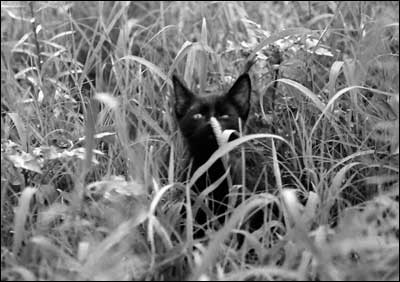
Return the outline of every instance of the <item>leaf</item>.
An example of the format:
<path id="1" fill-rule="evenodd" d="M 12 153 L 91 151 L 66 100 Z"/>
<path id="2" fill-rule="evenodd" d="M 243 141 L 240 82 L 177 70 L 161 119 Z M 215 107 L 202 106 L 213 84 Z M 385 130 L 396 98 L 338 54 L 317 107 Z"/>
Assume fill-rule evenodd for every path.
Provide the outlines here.
<path id="1" fill-rule="evenodd" d="M 213 50 L 207 46 L 202 46 L 199 42 L 195 42 L 185 41 L 181 48 L 178 52 L 168 72 L 168 77 L 172 77 L 171 76 L 177 65 L 184 57 L 186 55 L 190 52 L 200 50 L 206 51 L 209 53 L 213 53 Z M 187 82 L 186 79 L 185 82 Z"/>
<path id="2" fill-rule="evenodd" d="M 168 77 L 171 77 L 172 73 L 175 69 L 177 65 L 183 58 L 188 52 L 193 45 L 194 43 L 189 41 L 185 41 L 175 57 L 175 58 L 172 64 L 168 73 Z"/>
<path id="3" fill-rule="evenodd" d="M 188 189 L 190 189 L 201 175 L 203 175 L 215 161 L 234 149 L 241 144 L 249 141 L 254 139 L 265 138 L 274 138 L 282 141 L 286 143 L 290 148 L 291 146 L 286 140 L 281 137 L 277 135 L 269 134 L 265 134 L 259 133 L 261 134 L 252 134 L 241 137 L 227 143 L 214 152 L 207 162 L 206 162 L 195 171 L 188 185 Z"/>
<path id="4" fill-rule="evenodd" d="M 24 150 L 27 151 L 28 149 L 28 138 L 27 134 L 26 127 L 22 119 L 18 113 L 8 113 L 9 116 L 13 122 L 16 128 L 21 141 L 21 144 Z"/>
<path id="5" fill-rule="evenodd" d="M 120 30 L 116 45 L 116 53 L 117 57 L 121 57 L 127 54 L 124 52 L 127 52 L 128 48 L 127 44 L 129 43 L 130 39 L 129 39 L 132 29 L 136 26 L 138 26 L 139 20 L 134 18 L 130 18 L 132 19 L 127 20 L 124 25 L 120 28 Z"/>
<path id="6" fill-rule="evenodd" d="M 111 199 L 112 194 L 128 196 L 137 196 L 146 195 L 147 192 L 143 184 L 141 184 L 133 180 L 127 182 L 123 176 L 111 176 L 99 181 L 94 182 L 87 185 L 86 189 L 95 194 L 101 195 L 105 198 Z"/>
<path id="7" fill-rule="evenodd" d="M 206 20 L 203 16 L 202 24 L 201 35 L 201 44 L 205 46 L 209 45 L 208 44 L 207 41 L 207 27 Z"/>
<path id="8" fill-rule="evenodd" d="M 294 29 L 290 29 L 284 30 L 270 36 L 262 41 L 253 51 L 249 56 L 249 60 L 250 60 L 256 56 L 257 52 L 258 52 L 264 47 L 280 39 L 293 35 L 300 35 L 307 34 L 313 32 L 309 29 L 303 28 L 292 28 Z"/>
<path id="9" fill-rule="evenodd" d="M 334 94 L 336 81 L 342 67 L 344 63 L 343 61 L 335 61 L 332 66 L 330 70 L 329 77 L 328 88 L 327 86 L 329 93 L 329 98 L 331 98 Z"/>
<path id="10" fill-rule="evenodd" d="M 206 49 L 208 47 L 207 40 L 207 29 L 206 20 L 204 17 L 203 20 L 201 34 L 201 40 L 202 50 L 198 52 L 200 53 L 198 59 L 199 64 L 198 65 L 198 70 L 200 81 L 200 93 L 202 93 L 205 91 L 207 79 L 208 59 L 208 55 Z"/>
<path id="11" fill-rule="evenodd" d="M 103 103 L 111 109 L 116 110 L 119 104 L 119 102 L 117 98 L 112 96 L 110 93 L 96 93 L 94 97 L 97 100 Z"/>
<path id="12" fill-rule="evenodd" d="M 23 69 L 14 75 L 14 78 L 17 79 L 21 79 L 26 78 L 26 73 L 31 72 L 29 71 L 36 72 L 37 74 L 38 70 L 36 67 L 28 67 L 24 69 Z"/>
<path id="13" fill-rule="evenodd" d="M 275 140 L 271 139 L 271 148 L 273 159 L 273 168 L 274 176 L 276 180 L 276 185 L 279 191 L 282 191 L 282 183 L 281 174 L 278 161 L 277 154 L 274 141 Z"/>
<path id="14" fill-rule="evenodd" d="M 184 79 L 185 83 L 190 89 L 193 85 L 194 78 L 194 71 L 197 64 L 196 63 L 196 56 L 197 52 L 195 48 L 190 48 L 188 53 L 185 66 Z"/>
<path id="15" fill-rule="evenodd" d="M 310 225 L 317 215 L 317 210 L 318 206 L 320 203 L 320 199 L 317 193 L 310 191 L 308 194 L 308 198 L 303 215 L 302 216 L 306 223 L 308 223 L 308 225 Z M 311 226 L 307 227 L 310 228 L 310 227 Z"/>
<path id="16" fill-rule="evenodd" d="M 237 224 L 250 212 L 259 207 L 265 206 L 269 204 L 277 201 L 277 198 L 267 193 L 264 193 L 255 195 L 238 206 L 234 210 L 233 214 L 221 229 L 215 234 L 210 242 L 209 241 L 208 247 L 204 253 L 203 258 L 200 265 L 194 269 L 193 273 L 190 280 L 193 281 L 197 281 L 202 275 L 206 274 L 208 269 L 212 266 L 214 266 L 218 256 L 222 250 L 221 245 L 222 247 L 224 241 L 232 231 Z"/>
<path id="17" fill-rule="evenodd" d="M 131 55 L 129 55 L 121 58 L 116 61 L 117 62 L 124 60 L 130 60 L 135 61 L 145 66 L 152 72 L 157 75 L 162 79 L 167 82 L 171 87 L 172 85 L 172 83 L 170 79 L 166 76 L 162 70 L 151 62 L 143 58 Z"/>
<path id="18" fill-rule="evenodd" d="M 144 222 L 145 219 L 147 219 L 147 215 L 143 210 L 142 213 L 137 215 L 136 217 L 126 221 L 119 224 L 117 228 L 104 239 L 94 248 L 92 248 L 91 252 L 87 255 L 88 259 L 80 268 L 82 277 L 88 279 L 94 275 L 98 271 L 98 267 L 102 265 L 103 260 L 105 260 L 112 251 L 115 246 L 121 243 L 125 238 L 131 234 L 133 229 L 140 224 Z"/>
<path id="19" fill-rule="evenodd" d="M 375 93 L 388 96 L 390 97 L 394 97 L 398 96 L 398 94 L 388 93 L 390 92 L 381 91 L 376 89 L 359 86 L 351 86 L 343 89 L 339 91 L 331 98 L 327 104 L 322 110 L 322 112 L 315 123 L 314 126 L 311 131 L 310 137 L 312 136 L 323 116 L 326 115 L 330 116 L 330 111 L 332 106 L 337 99 L 347 92 L 350 92 L 355 89 L 362 89 Z"/>
<path id="20" fill-rule="evenodd" d="M 24 34 L 18 42 L 13 46 L 12 51 L 13 52 L 15 52 L 16 49 L 20 47 L 20 45 L 21 45 L 26 42 L 29 37 L 32 33 L 33 32 L 29 32 L 25 34 Z"/>
<path id="21" fill-rule="evenodd" d="M 332 191 L 338 195 L 340 193 L 342 184 L 345 180 L 345 176 L 347 171 L 349 170 L 354 166 L 360 164 L 359 162 L 353 162 L 355 163 L 350 163 L 346 165 L 337 172 L 332 181 L 331 186 L 329 190 Z"/>
<path id="22" fill-rule="evenodd" d="M 14 221 L 14 225 L 13 250 L 13 254 L 17 257 L 20 250 L 22 242 L 24 239 L 26 234 L 25 227 L 26 220 L 29 214 L 30 214 L 29 210 L 30 202 L 37 189 L 32 187 L 28 187 L 23 190 L 18 202 L 18 206 L 15 213 Z"/>
<path id="23" fill-rule="evenodd" d="M 266 87 L 267 88 L 271 86 L 276 82 L 281 82 L 289 85 L 295 88 L 311 100 L 320 111 L 323 112 L 325 106 L 323 102 L 318 98 L 318 96 L 305 87 L 299 83 L 295 81 L 289 79 L 281 78 L 283 79 L 278 79 L 270 82 Z M 261 96 L 260 103 L 262 112 L 264 116 L 266 116 L 263 105 L 263 96 Z"/>
<path id="24" fill-rule="evenodd" d="M 51 228 L 51 224 L 57 219 L 59 218 L 63 218 L 68 213 L 69 209 L 69 208 L 66 204 L 60 203 L 55 203 L 50 206 L 40 213 L 38 222 L 42 227 Z"/>
<path id="25" fill-rule="evenodd" d="M 54 257 L 55 257 L 61 261 L 66 269 L 78 269 L 79 265 L 75 258 L 69 255 L 64 248 L 62 248 L 54 243 L 48 238 L 47 237 L 38 235 L 39 236 L 34 236 L 31 240 L 32 243 L 39 248 L 42 252 L 46 252 L 54 255 Z"/>
<path id="26" fill-rule="evenodd" d="M 30 23 L 31 23 L 34 18 L 28 18 L 24 15 L 22 13 L 23 10 L 22 7 L 15 8 L 11 6 L 5 5 L 2 4 L 1 9 L 7 13 L 8 15 L 9 16 L 14 19 L 24 21 Z"/>
<path id="27" fill-rule="evenodd" d="M 17 167 L 36 172 L 37 173 L 42 174 L 41 170 L 40 165 L 35 157 L 25 152 L 21 152 L 20 154 L 16 153 L 17 154 L 7 155 L 8 159 L 12 162 L 15 167 Z"/>
<path id="28" fill-rule="evenodd" d="M 66 31 L 56 35 L 49 39 L 49 41 L 53 41 L 59 38 L 70 35 L 74 35 L 76 32 L 77 31 L 72 31 L 73 30 L 69 31 Z"/>

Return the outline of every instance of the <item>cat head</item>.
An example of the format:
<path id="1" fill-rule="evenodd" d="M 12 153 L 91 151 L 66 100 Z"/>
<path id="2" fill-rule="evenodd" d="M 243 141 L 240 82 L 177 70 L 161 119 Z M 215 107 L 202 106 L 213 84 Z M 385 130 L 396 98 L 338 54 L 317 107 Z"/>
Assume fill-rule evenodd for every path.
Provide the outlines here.
<path id="1" fill-rule="evenodd" d="M 223 94 L 198 95 L 189 90 L 176 76 L 173 76 L 174 96 L 174 112 L 181 131 L 188 142 L 192 155 L 197 154 L 203 154 L 206 159 L 210 154 L 218 148 L 217 142 L 210 123 L 210 118 L 213 117 L 219 122 L 222 130 L 229 129 L 239 131 L 239 118 L 243 126 L 246 121 L 249 113 L 250 105 L 251 81 L 247 73 L 240 76 L 229 90 Z"/>

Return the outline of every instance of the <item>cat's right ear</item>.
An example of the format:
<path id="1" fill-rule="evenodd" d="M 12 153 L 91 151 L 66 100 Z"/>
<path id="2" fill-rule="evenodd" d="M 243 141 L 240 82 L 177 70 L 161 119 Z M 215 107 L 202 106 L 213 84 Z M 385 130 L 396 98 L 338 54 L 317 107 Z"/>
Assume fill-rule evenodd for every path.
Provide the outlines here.
<path id="1" fill-rule="evenodd" d="M 195 96 L 179 79 L 176 75 L 173 75 L 172 79 L 174 91 L 174 99 L 175 97 L 174 106 L 175 113 L 177 117 L 178 118 L 179 118 L 183 117 L 193 102 L 193 100 Z"/>

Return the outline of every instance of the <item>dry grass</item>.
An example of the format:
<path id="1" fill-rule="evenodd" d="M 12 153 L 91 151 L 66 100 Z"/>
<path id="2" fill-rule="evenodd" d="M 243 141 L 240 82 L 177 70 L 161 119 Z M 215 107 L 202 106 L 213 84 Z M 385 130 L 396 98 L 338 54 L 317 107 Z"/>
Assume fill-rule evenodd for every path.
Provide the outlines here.
<path id="1" fill-rule="evenodd" d="M 399 32 L 398 3 L 392 2 L 131 2 L 16 2 L 2 1 L 1 90 L 1 246 L 2 280 L 183 280 L 188 279 L 249 280 L 399 280 Z M 178 132 L 171 110 L 171 75 L 176 72 L 191 89 L 219 91 L 230 85 L 246 66 L 249 59 L 256 61 L 250 70 L 252 81 L 252 109 L 245 136 L 223 145 L 189 180 L 185 146 Z M 204 203 L 199 200 L 191 207 L 190 189 L 197 177 L 219 157 L 229 154 L 239 156 L 244 185 L 233 186 L 226 224 L 217 230 L 208 230 L 205 240 L 193 239 L 193 231 L 198 227 L 192 216 Z M 279 214 L 267 212 L 259 230 L 251 231 L 245 220 L 256 209 L 272 210 L 273 205 Z M 245 243 L 239 248 L 236 233 L 244 235 Z M 215 185 L 209 187 L 200 197 L 205 199 Z M 181 218 L 181 208 L 186 208 L 188 216 Z M 257 186 L 258 193 L 246 193 Z"/>

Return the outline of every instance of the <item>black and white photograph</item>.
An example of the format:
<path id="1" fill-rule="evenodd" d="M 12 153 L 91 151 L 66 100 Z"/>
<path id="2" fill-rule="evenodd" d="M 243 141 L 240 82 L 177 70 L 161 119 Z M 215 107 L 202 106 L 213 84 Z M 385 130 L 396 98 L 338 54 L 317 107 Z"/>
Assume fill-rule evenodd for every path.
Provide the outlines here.
<path id="1" fill-rule="evenodd" d="M 1 281 L 399 281 L 399 1 L 1 1 Z"/>

